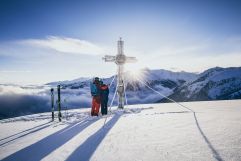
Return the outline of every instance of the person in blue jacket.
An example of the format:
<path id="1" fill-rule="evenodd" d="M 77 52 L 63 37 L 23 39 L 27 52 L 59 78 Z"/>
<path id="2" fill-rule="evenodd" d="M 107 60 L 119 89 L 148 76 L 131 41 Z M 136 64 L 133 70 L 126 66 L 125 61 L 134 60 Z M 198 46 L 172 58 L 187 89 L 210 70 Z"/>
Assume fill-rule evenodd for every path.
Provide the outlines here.
<path id="1" fill-rule="evenodd" d="M 108 108 L 107 107 L 108 103 L 109 89 L 107 85 L 102 83 L 104 82 L 102 81 L 100 81 L 100 95 L 101 107 L 101 111 L 102 115 L 106 115 L 107 113 Z"/>
<path id="2" fill-rule="evenodd" d="M 100 87 L 99 78 L 97 77 L 95 78 L 94 78 L 93 82 L 90 83 L 91 92 L 92 98 L 92 105 L 91 112 L 91 116 L 97 116 L 99 115 L 100 101 Z"/>

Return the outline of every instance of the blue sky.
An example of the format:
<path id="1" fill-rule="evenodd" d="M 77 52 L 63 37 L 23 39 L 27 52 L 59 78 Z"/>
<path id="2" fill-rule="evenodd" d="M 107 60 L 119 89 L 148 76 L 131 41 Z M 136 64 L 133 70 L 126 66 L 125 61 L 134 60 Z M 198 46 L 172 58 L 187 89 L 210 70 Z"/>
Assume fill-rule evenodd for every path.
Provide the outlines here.
<path id="1" fill-rule="evenodd" d="M 96 76 L 105 77 L 114 74 L 116 70 L 116 65 L 109 63 L 104 63 L 100 58 L 106 54 L 116 54 L 116 42 L 121 35 L 125 42 L 125 54 L 137 57 L 139 61 L 135 64 L 126 65 L 127 70 L 135 70 L 146 67 L 153 69 L 165 69 L 177 71 L 201 72 L 206 69 L 217 66 L 225 67 L 234 66 L 241 66 L 241 1 L 237 0 L 192 0 L 187 1 L 173 0 L 168 1 L 156 0 L 113 0 L 111 1 L 99 0 L 8 0 L 0 0 L 0 83 L 17 83 L 26 84 L 45 83 L 51 81 L 73 79 L 80 77 L 88 77 Z"/>

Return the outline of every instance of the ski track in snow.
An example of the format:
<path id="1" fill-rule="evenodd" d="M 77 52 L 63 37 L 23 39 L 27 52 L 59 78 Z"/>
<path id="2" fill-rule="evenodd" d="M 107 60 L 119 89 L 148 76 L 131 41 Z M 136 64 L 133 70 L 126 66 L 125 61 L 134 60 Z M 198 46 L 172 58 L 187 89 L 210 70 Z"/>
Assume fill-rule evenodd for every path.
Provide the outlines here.
<path id="1" fill-rule="evenodd" d="M 119 111 L 114 108 L 109 116 L 90 117 L 89 114 L 89 109 L 83 109 L 71 110 L 67 113 L 63 113 L 63 121 L 58 123 L 57 119 L 53 122 L 50 121 L 51 113 L 44 113 L 25 116 L 0 121 L 0 160 L 21 160 L 25 161 L 42 160 L 49 160 L 54 161 L 65 160 L 69 161 L 76 160 L 80 161 L 85 160 L 91 160 L 95 161 L 102 160 L 138 161 L 161 160 L 205 161 L 209 160 L 228 161 L 241 161 L 241 100 L 229 101 L 197 102 L 182 103 L 193 111 L 185 109 L 174 103 L 137 105 L 128 105 L 124 111 Z M 105 126 L 104 123 L 106 117 L 108 117 Z"/>

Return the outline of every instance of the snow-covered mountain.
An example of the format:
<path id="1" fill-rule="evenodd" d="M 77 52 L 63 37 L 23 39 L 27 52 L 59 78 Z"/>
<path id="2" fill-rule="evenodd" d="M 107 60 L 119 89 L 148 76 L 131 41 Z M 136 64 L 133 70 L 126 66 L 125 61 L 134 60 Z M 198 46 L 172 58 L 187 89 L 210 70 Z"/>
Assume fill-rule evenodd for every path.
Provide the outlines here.
<path id="1" fill-rule="evenodd" d="M 186 83 L 183 85 L 175 89 L 173 94 L 169 97 L 177 101 L 193 101 L 214 100 L 240 99 L 241 97 L 241 67 L 237 67 L 225 68 L 215 67 L 217 68 L 213 68 L 209 69 L 198 75 L 197 79 L 194 80 Z M 168 100 L 164 99 L 160 101 L 162 102 L 166 102 Z"/>
<path id="2" fill-rule="evenodd" d="M 126 84 L 126 92 L 128 99 L 128 104 L 145 103 L 152 103 L 158 101 L 161 97 L 153 92 L 142 83 L 143 82 L 147 83 L 151 87 L 156 90 L 161 92 L 166 95 L 172 94 L 174 89 L 182 85 L 186 82 L 193 80 L 197 77 L 197 74 L 185 72 L 174 72 L 166 70 L 155 70 L 144 69 L 134 72 L 128 72 L 124 73 L 124 76 Z M 55 85 L 60 84 L 63 90 L 63 95 L 69 95 L 68 98 L 77 96 L 79 97 L 84 95 L 90 99 L 89 93 L 90 93 L 89 85 L 92 79 L 85 78 L 85 80 L 77 79 L 72 81 L 68 81 L 48 83 L 50 85 L 57 86 Z M 116 79 L 113 84 L 110 88 L 110 98 L 112 98 L 114 94 L 116 85 Z M 115 76 L 108 78 L 103 78 L 104 83 L 109 84 L 111 83 Z"/>
<path id="3" fill-rule="evenodd" d="M 184 83 L 195 79 L 197 75 L 193 73 L 181 72 L 174 72 L 166 70 L 156 70 L 142 69 L 137 76 L 133 75 L 133 73 L 126 73 L 126 83 L 127 81 L 126 89 L 127 97 L 130 104 L 143 103 L 151 103 L 155 102 L 161 98 L 161 96 L 157 94 L 148 88 L 144 83 L 148 84 L 149 86 L 155 90 L 160 92 L 165 95 L 169 95 L 173 93 L 174 89 L 184 84 Z"/>
<path id="4" fill-rule="evenodd" d="M 60 84 L 64 85 L 62 84 L 70 84 L 74 83 L 81 82 L 88 80 L 90 78 L 83 77 L 82 77 L 72 80 L 59 81 L 47 83 L 47 85 L 50 85 L 55 86 Z"/>

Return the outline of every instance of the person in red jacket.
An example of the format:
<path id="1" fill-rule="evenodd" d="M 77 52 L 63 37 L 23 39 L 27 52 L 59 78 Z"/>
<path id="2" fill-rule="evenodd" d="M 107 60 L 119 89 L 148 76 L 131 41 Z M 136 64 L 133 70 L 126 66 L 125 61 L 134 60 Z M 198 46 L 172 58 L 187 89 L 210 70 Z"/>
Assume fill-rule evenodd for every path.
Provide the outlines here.
<path id="1" fill-rule="evenodd" d="M 100 103 L 100 88 L 99 79 L 97 76 L 90 85 L 91 87 L 92 102 L 91 115 L 92 116 L 97 116 L 99 115 Z"/>
<path id="2" fill-rule="evenodd" d="M 100 81 L 100 95 L 101 107 L 101 111 L 102 115 L 106 115 L 107 113 L 108 107 L 107 109 L 108 101 L 109 89 L 107 85 L 102 83 L 104 82 L 102 81 Z"/>

